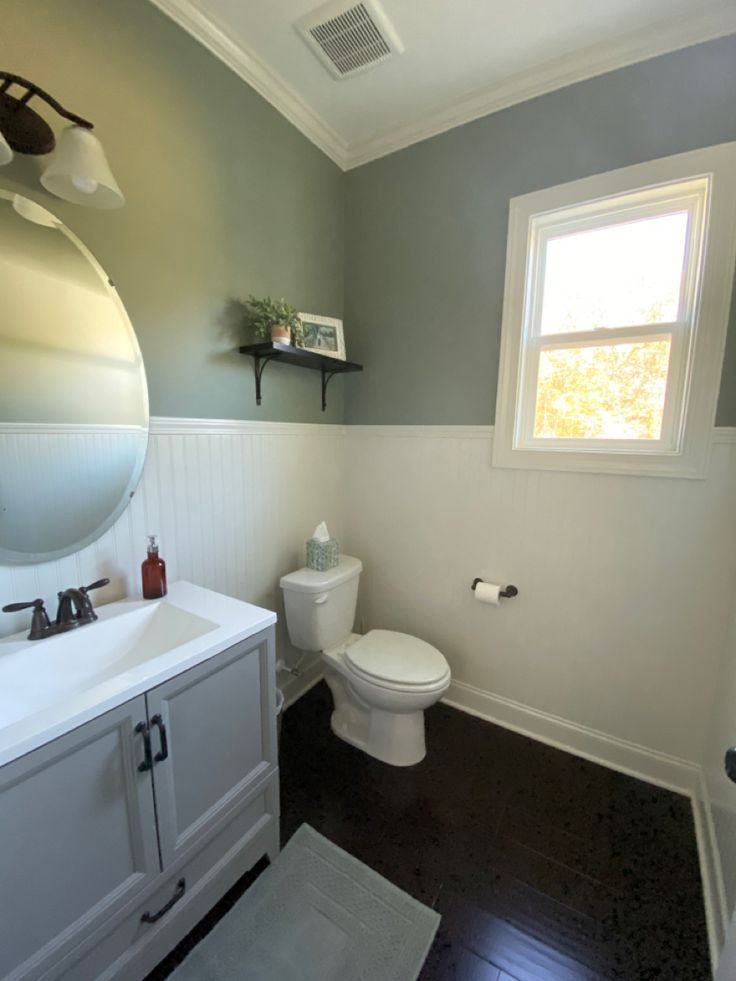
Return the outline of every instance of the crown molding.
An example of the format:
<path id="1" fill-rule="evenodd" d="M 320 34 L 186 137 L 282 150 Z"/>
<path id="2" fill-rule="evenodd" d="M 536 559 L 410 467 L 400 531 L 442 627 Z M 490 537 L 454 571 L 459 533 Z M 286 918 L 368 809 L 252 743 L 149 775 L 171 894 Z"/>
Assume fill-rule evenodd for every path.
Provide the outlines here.
<path id="1" fill-rule="evenodd" d="M 304 135 L 342 169 L 346 169 L 348 147 L 346 142 L 315 112 L 311 109 L 298 93 L 266 65 L 251 48 L 235 41 L 206 15 L 190 0 L 150 0 L 154 5 L 175 22 L 254 89 Z"/>
<path id="2" fill-rule="evenodd" d="M 555 59 L 534 71 L 522 73 L 500 84 L 470 93 L 435 109 L 420 121 L 393 129 L 368 140 L 352 144 L 348 149 L 346 169 L 352 169 L 487 115 L 578 82 L 665 54 L 736 32 L 736 6 L 730 1 L 718 4 L 687 18 L 661 26 L 653 25 L 645 32 L 637 31 L 617 40 L 589 47 L 577 53 Z"/>
<path id="3" fill-rule="evenodd" d="M 391 129 L 367 140 L 349 144 L 276 73 L 266 65 L 250 47 L 235 41 L 190 0 L 150 0 L 153 4 L 192 36 L 254 89 L 343 170 L 352 169 L 487 115 L 578 82 L 677 50 L 736 32 L 736 8 L 731 0 L 723 0 L 692 16 L 662 25 L 655 24 L 614 41 L 599 44 L 549 62 L 534 71 L 522 73 L 496 85 L 473 92 L 438 107 L 418 121 Z"/>

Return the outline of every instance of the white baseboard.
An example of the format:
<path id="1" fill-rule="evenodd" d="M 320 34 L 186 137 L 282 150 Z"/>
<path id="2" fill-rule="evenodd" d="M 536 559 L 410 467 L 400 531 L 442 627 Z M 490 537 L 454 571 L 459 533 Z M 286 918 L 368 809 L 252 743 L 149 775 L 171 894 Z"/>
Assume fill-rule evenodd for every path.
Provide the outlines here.
<path id="1" fill-rule="evenodd" d="M 697 787 L 692 798 L 693 809 L 708 932 L 712 968 L 715 974 L 719 955 L 724 943 L 729 924 L 729 920 L 721 860 L 713 821 L 709 794 L 703 772 L 701 769 Z"/>
<path id="2" fill-rule="evenodd" d="M 699 767 L 692 762 L 650 749 L 535 709 L 510 699 L 484 691 L 454 679 L 443 701 L 449 705 L 573 754 L 670 790 L 692 796 L 698 783 Z"/>
<path id="3" fill-rule="evenodd" d="M 284 710 L 286 710 L 320 681 L 324 674 L 321 658 L 314 658 L 313 663 L 307 665 L 296 677 L 284 672 L 280 672 L 277 679 L 278 686 L 284 694 Z"/>

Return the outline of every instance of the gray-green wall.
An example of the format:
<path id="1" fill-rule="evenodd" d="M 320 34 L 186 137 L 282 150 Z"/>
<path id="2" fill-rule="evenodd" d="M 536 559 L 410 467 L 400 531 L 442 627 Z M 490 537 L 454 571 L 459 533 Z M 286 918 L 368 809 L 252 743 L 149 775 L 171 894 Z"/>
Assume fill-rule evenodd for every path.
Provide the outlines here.
<path id="1" fill-rule="evenodd" d="M 251 360 L 233 352 L 239 340 L 228 301 L 251 293 L 284 296 L 302 310 L 336 317 L 343 314 L 344 176 L 337 167 L 244 82 L 145 0 L 2 0 L 0 32 L 0 66 L 36 81 L 74 112 L 93 120 L 128 203 L 121 211 L 105 212 L 68 205 L 44 193 L 37 181 L 39 161 L 25 157 L 0 170 L 0 185 L 27 192 L 59 215 L 89 246 L 115 281 L 136 330 L 147 369 L 151 410 L 156 415 L 335 422 L 343 419 L 342 378 L 330 383 L 327 413 L 321 413 L 318 373 L 272 364 L 265 371 L 263 406 L 256 408 Z M 42 109 L 56 129 L 61 120 Z"/>
<path id="2" fill-rule="evenodd" d="M 346 335 L 351 357 L 366 363 L 366 374 L 351 378 L 346 388 L 347 422 L 371 424 L 490 424 L 494 420 L 509 199 L 524 193 L 646 160 L 736 139 L 736 36 L 730 36 L 598 77 L 512 107 L 369 164 L 347 174 Z M 736 319 L 733 315 L 717 420 L 720 425 L 736 425 Z"/>
<path id="3" fill-rule="evenodd" d="M 36 80 L 72 109 L 93 119 L 128 202 L 120 212 L 100 212 L 68 205 L 44 193 L 37 180 L 39 161 L 25 157 L 0 171 L 0 185 L 27 192 L 53 210 L 87 243 L 114 279 L 136 329 L 147 369 L 152 413 L 159 415 L 365 423 L 492 423 L 494 414 L 509 198 L 515 195 L 648 159 L 736 138 L 736 36 L 711 42 L 580 83 L 466 125 L 345 174 L 238 77 L 145 0 L 3 0 L 0 65 Z M 318 375 L 277 364 L 265 369 L 263 407 L 255 407 L 251 361 L 234 352 L 240 340 L 230 301 L 249 293 L 282 295 L 307 311 L 336 316 L 343 314 L 343 284 L 346 293 L 345 326 L 349 357 L 365 362 L 366 372 L 331 382 L 326 413 L 320 412 Z M 736 425 L 736 324 L 731 331 L 718 414 L 720 425 Z"/>

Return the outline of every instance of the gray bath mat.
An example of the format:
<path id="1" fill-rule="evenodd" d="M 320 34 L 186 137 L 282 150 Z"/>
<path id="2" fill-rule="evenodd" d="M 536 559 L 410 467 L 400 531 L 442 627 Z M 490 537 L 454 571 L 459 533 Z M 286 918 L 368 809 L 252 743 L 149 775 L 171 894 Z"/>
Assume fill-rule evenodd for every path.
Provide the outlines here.
<path id="1" fill-rule="evenodd" d="M 425 959 L 441 917 L 387 881 L 383 877 L 303 824 L 276 859 L 170 977 L 176 981 L 392 981 L 415 981 Z"/>

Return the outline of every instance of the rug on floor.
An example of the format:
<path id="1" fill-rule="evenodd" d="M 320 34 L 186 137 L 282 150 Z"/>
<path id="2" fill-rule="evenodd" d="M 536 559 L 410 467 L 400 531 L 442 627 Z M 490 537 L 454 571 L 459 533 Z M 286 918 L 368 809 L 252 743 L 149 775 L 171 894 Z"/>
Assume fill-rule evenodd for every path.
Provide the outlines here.
<path id="1" fill-rule="evenodd" d="M 343 981 L 416 981 L 434 936 L 441 917 L 306 825 L 302 825 L 272 864 L 172 974 L 172 981 Z"/>

